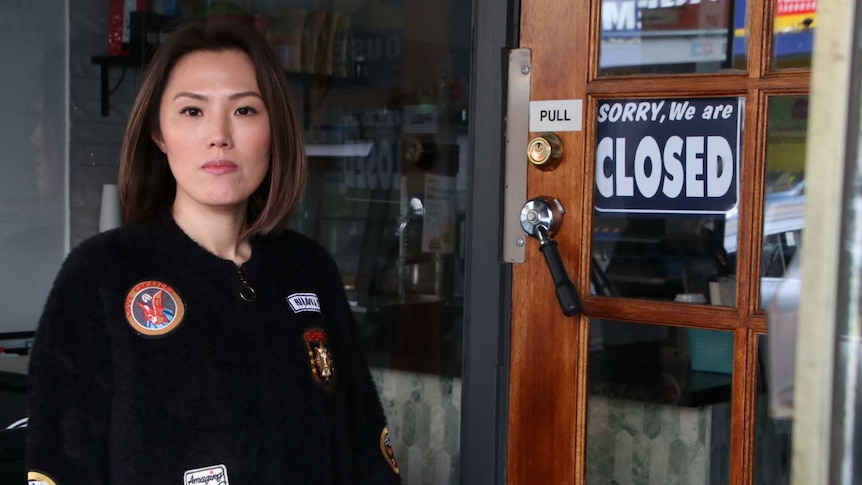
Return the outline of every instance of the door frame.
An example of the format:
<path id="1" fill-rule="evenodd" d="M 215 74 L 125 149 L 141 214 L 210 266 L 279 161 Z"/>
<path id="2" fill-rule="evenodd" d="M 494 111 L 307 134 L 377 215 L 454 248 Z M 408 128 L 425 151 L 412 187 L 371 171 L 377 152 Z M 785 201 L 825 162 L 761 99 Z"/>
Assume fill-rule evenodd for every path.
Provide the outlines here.
<path id="1" fill-rule="evenodd" d="M 460 484 L 506 484 L 506 470 L 508 414 L 511 294 L 512 267 L 503 263 L 501 247 L 504 143 L 506 50 L 517 46 L 519 36 L 520 0 L 473 0 L 473 27 L 470 119 L 469 123 L 470 165 L 466 231 L 465 298 L 463 341 L 463 366 L 460 453 Z"/>

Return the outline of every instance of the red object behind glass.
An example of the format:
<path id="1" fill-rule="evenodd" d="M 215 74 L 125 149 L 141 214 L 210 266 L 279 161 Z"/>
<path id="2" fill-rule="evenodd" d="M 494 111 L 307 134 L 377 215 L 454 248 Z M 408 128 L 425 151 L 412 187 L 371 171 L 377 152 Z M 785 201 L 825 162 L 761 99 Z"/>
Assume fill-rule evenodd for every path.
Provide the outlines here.
<path id="1" fill-rule="evenodd" d="M 149 0 L 110 0 L 109 19 L 108 46 L 108 55 L 128 55 L 129 53 L 126 47 L 129 41 L 129 19 L 132 11 L 149 11 Z"/>

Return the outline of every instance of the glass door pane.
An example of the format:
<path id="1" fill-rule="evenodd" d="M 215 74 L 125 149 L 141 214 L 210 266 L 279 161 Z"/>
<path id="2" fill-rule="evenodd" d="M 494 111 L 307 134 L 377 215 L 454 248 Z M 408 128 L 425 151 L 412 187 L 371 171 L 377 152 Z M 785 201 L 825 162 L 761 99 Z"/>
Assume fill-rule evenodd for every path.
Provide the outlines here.
<path id="1" fill-rule="evenodd" d="M 790 68 L 810 68 L 812 58 L 814 33 L 816 25 L 816 12 L 818 0 L 775 0 L 774 5 L 772 68 L 776 70 Z"/>
<path id="2" fill-rule="evenodd" d="M 808 96 L 774 96 L 769 98 L 766 140 L 766 163 L 763 243 L 761 257 L 760 304 L 762 309 L 767 306 L 783 277 L 791 260 L 799 251 L 804 223 L 805 178 L 804 173 L 807 146 Z"/>
<path id="3" fill-rule="evenodd" d="M 743 98 L 696 98 L 692 99 L 648 99 L 601 101 L 598 106 L 595 189 L 592 241 L 592 291 L 598 295 L 726 306 L 735 306 L 738 198 L 740 178 L 739 168 Z"/>
<path id="4" fill-rule="evenodd" d="M 754 485 L 786 485 L 790 483 L 790 469 L 792 426 L 792 419 L 776 419 L 771 416 L 768 399 L 770 382 L 768 380 L 766 353 L 767 339 L 771 337 L 762 335 L 758 337 L 758 346 L 756 376 L 756 395 L 754 425 L 755 440 L 754 445 Z"/>
<path id="5" fill-rule="evenodd" d="M 711 73 L 730 68 L 745 69 L 745 60 L 747 49 L 745 41 L 745 0 L 668 1 L 664 0 L 602 0 L 601 15 L 600 75 L 692 73 Z"/>
<path id="6" fill-rule="evenodd" d="M 729 465 L 733 334 L 729 332 L 601 320 L 592 320 L 590 328 L 590 337 L 586 467 L 587 484 L 628 483 L 675 483 L 719 485 L 729 482 Z"/>
<path id="7" fill-rule="evenodd" d="M 257 0 L 257 17 L 282 61 L 301 112 L 309 166 L 309 180 L 303 200 L 291 220 L 291 227 L 319 241 L 334 257 L 342 273 L 361 339 L 389 420 L 390 437 L 405 483 L 457 483 L 459 471 L 461 356 L 465 219 L 468 164 L 467 113 L 469 88 L 471 4 L 467 2 L 380 1 L 376 2 Z"/>

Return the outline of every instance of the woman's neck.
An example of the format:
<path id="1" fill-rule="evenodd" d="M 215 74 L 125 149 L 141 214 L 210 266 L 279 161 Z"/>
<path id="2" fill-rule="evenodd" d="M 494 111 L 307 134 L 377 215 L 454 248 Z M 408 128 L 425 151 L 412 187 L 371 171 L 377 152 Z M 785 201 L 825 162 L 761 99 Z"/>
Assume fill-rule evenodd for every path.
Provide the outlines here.
<path id="1" fill-rule="evenodd" d="M 218 257 L 223 259 L 232 261 L 238 265 L 245 263 L 251 256 L 251 246 L 247 238 L 242 240 L 238 237 L 245 227 L 245 209 L 232 211 L 218 211 L 203 207 L 194 208 L 186 206 L 180 208 L 175 204 L 172 209 L 172 214 L 175 222 L 191 239 Z"/>

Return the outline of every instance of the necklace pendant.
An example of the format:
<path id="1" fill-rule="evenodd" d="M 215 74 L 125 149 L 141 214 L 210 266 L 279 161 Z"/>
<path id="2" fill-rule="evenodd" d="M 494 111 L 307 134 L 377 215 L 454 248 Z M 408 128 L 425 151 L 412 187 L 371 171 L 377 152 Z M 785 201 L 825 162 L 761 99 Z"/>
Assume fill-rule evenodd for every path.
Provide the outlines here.
<path id="1" fill-rule="evenodd" d="M 250 286 L 245 282 L 243 282 L 239 293 L 240 297 L 247 302 L 251 302 L 256 300 L 256 291 Z"/>
<path id="2" fill-rule="evenodd" d="M 243 275 L 242 268 L 241 266 L 237 266 L 237 271 L 241 285 L 239 295 L 244 301 L 248 302 L 252 302 L 256 300 L 256 292 L 252 286 L 247 282 Z"/>

